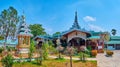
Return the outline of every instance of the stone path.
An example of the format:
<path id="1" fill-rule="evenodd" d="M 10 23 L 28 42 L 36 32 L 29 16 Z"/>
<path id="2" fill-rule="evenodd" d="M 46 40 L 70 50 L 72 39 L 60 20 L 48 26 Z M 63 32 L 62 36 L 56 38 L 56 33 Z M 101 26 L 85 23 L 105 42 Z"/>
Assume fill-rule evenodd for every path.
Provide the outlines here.
<path id="1" fill-rule="evenodd" d="M 102 55 L 102 53 L 97 55 L 96 59 L 97 57 L 97 66 L 100 67 L 120 67 L 120 50 L 116 50 L 112 52 L 114 52 L 114 53 L 112 57 L 108 57 L 104 56 L 107 54 L 103 53 Z"/>
<path id="2" fill-rule="evenodd" d="M 95 58 L 86 58 L 86 60 L 98 60 Z M 78 58 L 73 57 L 72 59 L 75 60 L 81 60 Z M 55 56 L 48 56 L 51 58 L 58 58 Z M 69 57 L 63 57 L 66 59 L 70 59 Z"/>

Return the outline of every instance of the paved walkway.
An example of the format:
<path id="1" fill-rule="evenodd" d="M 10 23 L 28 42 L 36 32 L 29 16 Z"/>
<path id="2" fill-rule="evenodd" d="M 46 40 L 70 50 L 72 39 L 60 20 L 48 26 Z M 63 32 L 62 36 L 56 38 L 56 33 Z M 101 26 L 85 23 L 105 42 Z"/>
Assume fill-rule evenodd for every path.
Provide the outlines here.
<path id="1" fill-rule="evenodd" d="M 97 66 L 100 67 L 120 67 L 120 50 L 116 50 L 112 52 L 114 52 L 114 53 L 112 57 L 108 57 L 104 56 L 107 54 L 104 53 L 103 55 L 102 53 L 97 55 Z"/>
<path id="2" fill-rule="evenodd" d="M 86 60 L 98 60 L 95 58 L 86 58 Z M 75 57 L 71 58 L 74 60 L 81 60 L 78 58 L 73 58 Z M 51 58 L 58 58 L 55 56 L 48 56 Z M 66 59 L 70 59 L 69 57 L 63 57 Z"/>

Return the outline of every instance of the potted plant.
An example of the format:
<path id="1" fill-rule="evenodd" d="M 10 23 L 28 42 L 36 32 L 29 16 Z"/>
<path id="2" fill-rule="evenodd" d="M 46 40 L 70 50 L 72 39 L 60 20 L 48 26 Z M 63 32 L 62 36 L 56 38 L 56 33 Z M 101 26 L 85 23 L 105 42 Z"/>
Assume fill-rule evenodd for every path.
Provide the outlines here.
<path id="1" fill-rule="evenodd" d="M 114 54 L 113 51 L 109 50 L 107 50 L 106 53 L 107 56 L 112 56 Z"/>

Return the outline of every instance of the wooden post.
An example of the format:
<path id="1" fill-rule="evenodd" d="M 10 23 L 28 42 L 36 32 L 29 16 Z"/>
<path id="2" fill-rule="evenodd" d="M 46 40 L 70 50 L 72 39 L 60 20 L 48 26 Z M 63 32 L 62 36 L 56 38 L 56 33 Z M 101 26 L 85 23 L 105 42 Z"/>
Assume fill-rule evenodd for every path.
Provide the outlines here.
<path id="1" fill-rule="evenodd" d="M 30 45 L 30 36 L 28 36 L 28 45 Z"/>
<path id="2" fill-rule="evenodd" d="M 21 44 L 19 45 L 23 44 L 23 36 L 21 36 Z"/>
<path id="3" fill-rule="evenodd" d="M 24 41 L 27 46 L 27 41 L 26 43 L 27 39 L 27 36 L 24 36 Z"/>

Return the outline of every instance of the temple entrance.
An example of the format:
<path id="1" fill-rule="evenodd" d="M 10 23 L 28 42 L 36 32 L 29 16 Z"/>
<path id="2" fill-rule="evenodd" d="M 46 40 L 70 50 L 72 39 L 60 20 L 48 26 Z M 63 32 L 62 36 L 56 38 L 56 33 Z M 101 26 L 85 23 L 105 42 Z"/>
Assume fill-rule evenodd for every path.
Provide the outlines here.
<path id="1" fill-rule="evenodd" d="M 69 45 L 72 46 L 76 47 L 79 46 L 85 46 L 85 40 L 81 38 L 77 37 L 74 37 L 76 38 L 72 38 L 69 42 Z"/>

